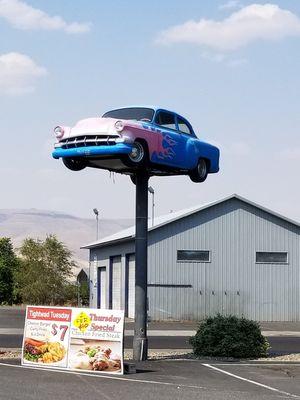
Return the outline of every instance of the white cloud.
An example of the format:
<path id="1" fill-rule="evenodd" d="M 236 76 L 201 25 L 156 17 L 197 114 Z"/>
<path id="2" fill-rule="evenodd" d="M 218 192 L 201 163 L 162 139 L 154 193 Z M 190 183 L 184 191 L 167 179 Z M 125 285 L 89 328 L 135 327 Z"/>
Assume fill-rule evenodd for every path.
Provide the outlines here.
<path id="1" fill-rule="evenodd" d="M 300 147 L 296 147 L 292 148 L 288 148 L 282 151 L 280 154 L 281 159 L 288 161 L 295 161 L 299 162 L 300 160 Z"/>
<path id="2" fill-rule="evenodd" d="M 34 84 L 36 79 L 47 74 L 47 72 L 45 68 L 37 65 L 31 58 L 26 55 L 14 52 L 9 53 L 0 55 L 0 93 L 8 94 L 13 95 L 17 95 L 34 91 L 35 87 Z"/>
<path id="3" fill-rule="evenodd" d="M 229 67 L 234 68 L 242 67 L 248 63 L 247 59 L 243 58 L 230 59 L 228 55 L 223 53 L 217 53 L 204 51 L 201 53 L 201 57 L 205 60 L 218 64 L 222 63 Z"/>
<path id="4" fill-rule="evenodd" d="M 252 4 L 237 11 L 221 21 L 202 19 L 198 22 L 191 20 L 179 25 L 170 28 L 160 33 L 157 40 L 158 44 L 189 43 L 207 47 L 219 51 L 232 51 L 247 45 L 258 40 L 278 40 L 292 36 L 300 36 L 300 17 L 287 10 L 282 9 L 278 6 L 273 4 Z"/>
<path id="5" fill-rule="evenodd" d="M 218 7 L 220 11 L 221 10 L 225 10 L 237 8 L 240 6 L 240 1 L 238 0 L 230 0 L 226 2 L 227 3 L 222 4 Z"/>
<path id="6" fill-rule="evenodd" d="M 67 23 L 61 16 L 50 16 L 42 10 L 35 8 L 20 0 L 0 0 L 0 17 L 5 19 L 13 26 L 18 29 L 25 30 L 62 30 L 70 34 L 83 33 L 90 30 L 90 23 L 76 23 L 78 22 Z"/>

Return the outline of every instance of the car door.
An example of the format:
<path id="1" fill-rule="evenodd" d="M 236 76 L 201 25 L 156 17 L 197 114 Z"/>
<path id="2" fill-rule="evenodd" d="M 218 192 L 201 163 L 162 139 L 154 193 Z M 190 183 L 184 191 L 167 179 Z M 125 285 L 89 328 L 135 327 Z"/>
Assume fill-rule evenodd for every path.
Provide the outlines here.
<path id="1" fill-rule="evenodd" d="M 181 134 L 177 131 L 176 116 L 175 114 L 164 110 L 158 110 L 155 115 L 154 124 L 159 128 L 160 132 L 158 132 L 158 141 L 156 155 L 156 162 L 170 166 L 181 168 L 183 157 L 183 139 Z"/>
<path id="2" fill-rule="evenodd" d="M 188 122 L 181 116 L 177 115 L 177 128 L 181 136 L 182 150 L 182 159 L 181 161 L 183 168 L 189 169 L 195 166 L 196 161 L 195 154 L 196 156 L 195 142 L 196 138 L 192 128 Z"/>

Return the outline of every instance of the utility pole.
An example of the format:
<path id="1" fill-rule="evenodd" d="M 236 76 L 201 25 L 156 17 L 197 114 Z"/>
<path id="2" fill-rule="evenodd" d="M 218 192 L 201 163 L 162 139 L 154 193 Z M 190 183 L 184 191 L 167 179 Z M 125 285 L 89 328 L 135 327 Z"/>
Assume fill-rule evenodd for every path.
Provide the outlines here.
<path id="1" fill-rule="evenodd" d="M 133 354 L 134 360 L 139 361 L 147 360 L 148 354 L 147 321 L 147 247 L 148 225 L 148 186 L 149 176 L 147 171 L 138 171 L 136 174 L 136 224 L 135 247 L 135 321 L 133 347 Z"/>

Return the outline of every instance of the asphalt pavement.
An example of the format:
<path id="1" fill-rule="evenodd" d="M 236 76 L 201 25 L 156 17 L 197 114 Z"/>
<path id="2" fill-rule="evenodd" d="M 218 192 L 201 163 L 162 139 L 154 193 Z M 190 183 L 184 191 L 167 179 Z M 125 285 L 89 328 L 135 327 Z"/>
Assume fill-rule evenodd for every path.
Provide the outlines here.
<path id="1" fill-rule="evenodd" d="M 0 399 L 19 400 L 62 400 L 71 396 L 73 400 L 90 399 L 109 400 L 122 398 L 122 400 L 158 400 L 199 400 L 249 400 L 300 399 L 300 366 L 274 366 L 270 365 L 258 366 L 229 364 L 203 364 L 197 361 L 156 361 L 139 363 L 137 374 L 120 376 L 87 374 L 22 367 L 15 361 L 0 361 Z"/>
<path id="2" fill-rule="evenodd" d="M 268 362 L 260 363 L 251 362 L 225 363 L 216 362 L 204 363 L 199 360 L 165 360 L 136 363 L 137 373 L 120 376 L 104 375 L 27 367 L 21 367 L 19 359 L 1 359 L 0 364 L 0 400 L 60 400 L 70 397 L 74 400 L 89 399 L 109 400 L 122 398 L 122 400 L 158 399 L 163 400 L 192 400 L 196 399 L 211 400 L 250 400 L 300 399 L 300 363 L 293 364 Z M 151 323 L 149 327 L 149 349 L 191 349 L 188 340 L 196 328 L 196 324 L 190 323 L 164 322 L 166 323 Z M 285 354 L 300 352 L 300 324 L 280 323 L 265 324 L 261 327 L 268 332 L 272 353 Z M 16 308 L 0 308 L 0 348 L 20 348 L 22 341 L 22 332 L 24 325 L 25 310 Z M 126 321 L 125 348 L 132 348 L 132 333 L 133 325 L 132 321 Z"/>
<path id="3" fill-rule="evenodd" d="M 0 309 L 0 328 L 14 328 L 23 329 L 24 325 L 25 317 L 25 307 L 5 307 L 1 306 Z M 148 324 L 149 329 L 154 331 L 157 330 L 164 331 L 168 330 L 175 331 L 175 330 L 182 331 L 193 331 L 197 329 L 198 324 L 197 322 L 189 321 L 180 322 L 176 321 L 171 321 L 159 322 L 153 321 Z M 300 333 L 300 322 L 261 322 L 260 324 L 263 331 L 278 332 L 282 331 L 286 332 L 290 332 L 292 337 L 292 332 L 296 332 Z M 126 330 L 134 330 L 134 321 L 126 319 L 125 326 Z"/>
<path id="4" fill-rule="evenodd" d="M 153 322 L 149 324 L 148 337 L 150 349 L 183 349 L 192 350 L 189 342 L 189 338 L 195 331 L 197 327 L 197 323 L 193 322 Z M 262 323 L 262 328 L 267 335 L 271 346 L 270 353 L 275 355 L 296 353 L 300 353 L 300 323 L 283 322 L 283 323 L 278 322 L 276 323 Z M 0 349 L 7 348 L 21 348 L 25 316 L 25 309 L 17 307 L 0 307 Z M 133 340 L 133 321 L 127 320 L 125 326 L 125 342 L 124 344 L 126 349 L 131 349 Z"/>
<path id="5" fill-rule="evenodd" d="M 149 344 L 149 350 L 174 349 L 187 349 L 187 351 L 191 351 L 191 346 L 188 341 L 190 337 L 174 336 L 167 337 L 153 336 L 148 338 Z M 286 355 L 300 352 L 300 337 L 289 337 L 270 337 L 268 338 L 271 348 L 269 351 L 270 354 L 277 355 Z M 17 335 L 7 334 L 5 335 L 0 335 L 0 349 L 4 349 L 6 348 L 13 349 L 17 349 L 21 348 L 23 335 Z M 125 349 L 132 349 L 133 336 L 125 336 L 125 340 L 124 343 Z"/>

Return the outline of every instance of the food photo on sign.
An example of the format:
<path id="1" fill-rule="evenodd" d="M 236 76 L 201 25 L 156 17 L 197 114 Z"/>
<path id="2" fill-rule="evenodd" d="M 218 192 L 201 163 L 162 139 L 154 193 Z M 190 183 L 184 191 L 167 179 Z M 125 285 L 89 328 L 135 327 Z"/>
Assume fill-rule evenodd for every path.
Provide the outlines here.
<path id="1" fill-rule="evenodd" d="M 109 372 L 118 372 L 122 373 L 122 369 L 121 365 L 122 361 L 122 357 L 120 353 L 117 353 L 121 350 L 118 343 L 101 341 L 101 344 L 99 341 L 75 339 L 71 339 L 70 349 L 69 368 L 74 369 Z"/>
<path id="2" fill-rule="evenodd" d="M 67 308 L 45 307 L 32 307 L 27 307 L 22 350 L 22 364 L 30 364 L 48 367 L 57 367 L 66 368 L 68 359 L 69 337 L 71 316 L 72 310 Z"/>
<path id="3" fill-rule="evenodd" d="M 124 312 L 116 310 L 82 309 L 73 309 L 70 338 L 69 360 L 68 367 L 75 370 L 83 370 L 123 374 L 123 345 L 124 323 Z"/>

